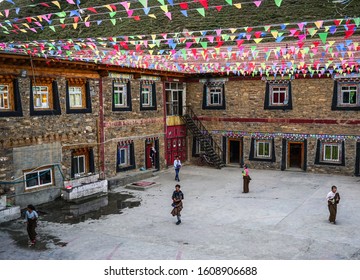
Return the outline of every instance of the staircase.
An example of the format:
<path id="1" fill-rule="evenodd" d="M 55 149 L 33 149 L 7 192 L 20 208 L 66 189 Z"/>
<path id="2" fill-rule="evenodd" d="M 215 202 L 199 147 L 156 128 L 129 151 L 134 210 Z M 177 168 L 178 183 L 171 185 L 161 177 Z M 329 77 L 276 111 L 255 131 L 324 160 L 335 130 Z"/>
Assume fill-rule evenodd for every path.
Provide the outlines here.
<path id="1" fill-rule="evenodd" d="M 201 144 L 204 150 L 205 154 L 210 161 L 211 165 L 215 166 L 216 168 L 220 169 L 225 166 L 222 160 L 222 156 L 223 152 L 219 145 L 215 142 L 210 134 L 205 127 L 197 117 L 193 111 L 190 106 L 184 106 L 184 115 L 180 116 L 186 125 L 187 128 L 192 134 Z"/>

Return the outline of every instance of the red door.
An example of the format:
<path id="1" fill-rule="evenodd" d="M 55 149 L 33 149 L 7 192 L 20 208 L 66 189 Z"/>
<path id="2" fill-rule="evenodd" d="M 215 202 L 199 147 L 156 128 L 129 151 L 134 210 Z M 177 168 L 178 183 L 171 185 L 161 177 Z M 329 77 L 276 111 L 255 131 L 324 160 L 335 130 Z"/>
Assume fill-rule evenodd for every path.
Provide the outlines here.
<path id="1" fill-rule="evenodd" d="M 146 165 L 146 169 L 150 169 L 152 168 L 152 164 L 150 156 L 150 151 L 152 147 L 153 144 L 152 143 L 148 144 L 147 142 L 146 146 L 145 159 L 146 157 L 145 161 Z"/>
<path id="2" fill-rule="evenodd" d="M 179 156 L 179 158 L 182 162 L 186 161 L 186 127 L 184 126 L 170 126 L 168 127 L 167 128 L 167 144 L 166 148 L 167 156 L 167 165 L 169 166 L 173 165 L 176 156 Z"/>

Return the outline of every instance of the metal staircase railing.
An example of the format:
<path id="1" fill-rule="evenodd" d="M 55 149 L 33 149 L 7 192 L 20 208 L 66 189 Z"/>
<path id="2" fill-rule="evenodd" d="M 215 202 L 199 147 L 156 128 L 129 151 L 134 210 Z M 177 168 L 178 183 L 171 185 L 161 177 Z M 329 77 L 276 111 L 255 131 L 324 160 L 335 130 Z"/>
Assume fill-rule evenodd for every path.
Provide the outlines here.
<path id="1" fill-rule="evenodd" d="M 198 118 L 190 106 L 183 106 L 183 114 L 181 117 L 185 123 L 187 128 L 192 134 L 200 143 L 203 147 L 205 153 L 211 161 L 212 165 L 218 168 L 224 167 L 225 165 L 222 160 L 223 152 L 219 145 L 214 141 L 211 135 L 205 127 Z"/>

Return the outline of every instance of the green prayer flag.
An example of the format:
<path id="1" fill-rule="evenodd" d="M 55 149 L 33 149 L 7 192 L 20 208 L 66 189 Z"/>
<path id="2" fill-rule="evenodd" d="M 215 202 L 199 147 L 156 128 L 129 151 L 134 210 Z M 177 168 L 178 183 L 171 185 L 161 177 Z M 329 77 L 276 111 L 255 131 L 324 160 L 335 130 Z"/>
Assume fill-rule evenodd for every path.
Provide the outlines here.
<path id="1" fill-rule="evenodd" d="M 205 17 L 205 9 L 203 8 L 198 8 L 197 10 L 199 13 L 200 14 L 204 17 Z"/>
<path id="2" fill-rule="evenodd" d="M 319 36 L 323 43 L 324 45 L 326 42 L 326 41 L 328 33 L 318 33 Z"/>
<path id="3" fill-rule="evenodd" d="M 282 0 L 275 0 L 275 4 L 279 7 L 281 6 Z"/>

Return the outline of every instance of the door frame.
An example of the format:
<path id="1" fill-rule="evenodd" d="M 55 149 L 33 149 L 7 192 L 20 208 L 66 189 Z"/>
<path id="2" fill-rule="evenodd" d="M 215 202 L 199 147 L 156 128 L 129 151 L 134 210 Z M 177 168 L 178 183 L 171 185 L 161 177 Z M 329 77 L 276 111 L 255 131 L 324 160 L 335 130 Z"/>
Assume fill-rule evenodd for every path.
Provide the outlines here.
<path id="1" fill-rule="evenodd" d="M 290 165 L 290 156 L 291 156 L 290 152 L 290 148 L 291 144 L 300 144 L 301 146 L 301 164 L 300 169 L 305 170 L 305 144 L 307 144 L 303 141 L 288 141 L 287 144 L 287 154 L 286 167 L 287 169 L 291 168 Z"/>
<path id="2" fill-rule="evenodd" d="M 228 149 L 225 151 L 222 152 L 226 152 L 226 163 L 231 165 L 232 163 L 230 161 L 230 141 L 234 141 L 239 142 L 239 165 L 242 166 L 243 166 L 244 162 L 243 151 L 243 139 L 242 137 L 240 138 L 227 138 L 226 141 Z"/>

